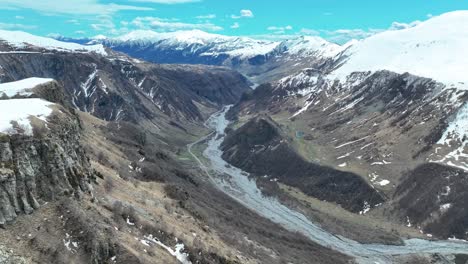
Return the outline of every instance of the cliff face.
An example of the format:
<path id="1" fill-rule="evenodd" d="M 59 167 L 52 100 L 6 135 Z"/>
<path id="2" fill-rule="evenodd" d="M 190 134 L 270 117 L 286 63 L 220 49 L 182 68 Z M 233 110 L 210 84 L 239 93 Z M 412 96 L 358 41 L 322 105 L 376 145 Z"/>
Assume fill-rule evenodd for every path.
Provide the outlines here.
<path id="1" fill-rule="evenodd" d="M 31 135 L 20 133 L 9 134 L 0 132 L 0 227 L 12 221 L 21 213 L 29 214 L 40 207 L 41 203 L 53 200 L 62 195 L 72 195 L 79 197 L 84 192 L 90 192 L 89 182 L 92 176 L 88 159 L 79 143 L 80 133 L 80 128 L 78 119 L 66 109 L 57 105 L 52 115 L 48 117 L 47 121 L 37 120 L 31 120 L 33 131 Z"/>
<path id="2" fill-rule="evenodd" d="M 161 117 L 182 121 L 199 121 L 203 119 L 203 114 L 198 105 L 204 105 L 214 107 L 218 105 L 235 103 L 245 91 L 249 90 L 248 81 L 240 74 L 233 71 L 219 67 L 207 67 L 196 65 L 158 65 L 137 61 L 119 54 L 106 57 L 94 54 L 68 53 L 53 52 L 49 54 L 36 53 L 20 54 L 12 52 L 0 54 L 0 82 L 10 82 L 34 76 L 54 79 L 65 88 L 65 101 L 77 109 L 89 113 L 101 119 L 112 121 L 126 121 L 135 122 L 151 120 L 160 121 Z"/>

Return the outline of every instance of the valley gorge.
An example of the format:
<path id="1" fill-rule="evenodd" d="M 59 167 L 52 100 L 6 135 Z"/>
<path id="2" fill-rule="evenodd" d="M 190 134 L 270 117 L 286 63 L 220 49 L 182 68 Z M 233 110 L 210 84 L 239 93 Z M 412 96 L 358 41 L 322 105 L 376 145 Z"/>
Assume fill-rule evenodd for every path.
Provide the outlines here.
<path id="1" fill-rule="evenodd" d="M 207 263 L 212 264 L 275 263 L 448 263 L 465 264 L 468 259 L 468 136 L 467 118 L 468 90 L 459 57 L 450 53 L 426 61 L 426 49 L 440 53 L 440 46 L 457 48 L 458 43 L 444 42 L 452 32 L 448 25 L 462 25 L 468 17 L 467 11 L 457 11 L 432 18 L 415 27 L 379 33 L 362 40 L 339 45 L 317 37 L 301 36 L 287 40 L 273 41 L 210 34 L 198 30 L 164 33 L 137 31 L 116 38 L 46 38 L 18 32 L 0 30 L 0 263 Z M 446 33 L 428 37 L 426 33 L 445 28 Z M 448 65 L 434 72 L 434 67 L 443 63 Z"/>

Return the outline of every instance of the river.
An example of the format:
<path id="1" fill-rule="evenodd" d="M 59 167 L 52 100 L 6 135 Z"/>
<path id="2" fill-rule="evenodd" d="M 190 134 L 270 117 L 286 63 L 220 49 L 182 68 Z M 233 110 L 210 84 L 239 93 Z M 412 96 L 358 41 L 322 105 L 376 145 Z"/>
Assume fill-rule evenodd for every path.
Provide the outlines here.
<path id="1" fill-rule="evenodd" d="M 431 241 L 420 239 L 406 239 L 403 246 L 376 244 L 362 244 L 356 241 L 332 234 L 312 222 L 302 214 L 283 205 L 275 198 L 263 196 L 254 181 L 248 178 L 248 174 L 240 169 L 230 165 L 222 159 L 222 152 L 220 148 L 225 136 L 224 131 L 229 123 L 225 116 L 231 106 L 227 106 L 223 110 L 212 115 L 207 121 L 206 125 L 215 131 L 213 133 L 188 146 L 189 151 L 210 178 L 216 187 L 246 207 L 256 212 L 260 215 L 278 224 L 291 231 L 296 231 L 305 235 L 311 240 L 323 246 L 331 248 L 355 258 L 358 263 L 369 264 L 378 264 L 395 263 L 395 256 L 415 254 L 429 254 L 438 253 L 443 255 L 468 254 L 468 243 L 463 241 Z M 193 146 L 208 139 L 208 146 L 202 154 L 209 160 L 209 164 L 204 164 L 191 150 Z"/>

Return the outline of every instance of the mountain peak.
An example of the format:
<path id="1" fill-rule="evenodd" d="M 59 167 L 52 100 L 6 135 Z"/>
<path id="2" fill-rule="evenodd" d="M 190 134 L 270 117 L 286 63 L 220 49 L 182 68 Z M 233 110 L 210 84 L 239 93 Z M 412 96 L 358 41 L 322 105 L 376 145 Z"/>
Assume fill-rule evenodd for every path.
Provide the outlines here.
<path id="1" fill-rule="evenodd" d="M 128 42 L 135 41 L 139 41 L 156 42 L 164 40 L 172 40 L 189 43 L 198 43 L 203 44 L 205 40 L 220 39 L 228 39 L 228 37 L 220 35 L 208 33 L 200 30 L 195 29 L 195 30 L 182 31 L 168 32 L 157 32 L 150 30 L 136 30 L 128 33 L 122 36 L 116 38 L 113 40 Z"/>
<path id="2" fill-rule="evenodd" d="M 334 73 L 334 78 L 345 79 L 350 73 L 358 71 L 372 71 L 387 70 L 399 73 L 408 72 L 415 75 L 432 78 L 438 81 L 449 83 L 460 82 L 468 82 L 466 71 L 468 64 L 466 60 L 468 53 L 468 11 L 456 11 L 434 17 L 413 27 L 401 30 L 387 31 L 377 34 L 352 45 L 346 52 L 347 60 L 345 64 Z"/>
<path id="3" fill-rule="evenodd" d="M 86 46 L 74 43 L 63 42 L 52 38 L 33 35 L 25 32 L 19 31 L 12 31 L 0 30 L 0 42 L 2 41 L 18 49 L 24 49 L 32 46 L 49 50 L 57 50 L 67 52 L 92 52 L 97 53 L 103 55 L 107 55 L 104 46 L 100 44 L 96 45 Z"/>

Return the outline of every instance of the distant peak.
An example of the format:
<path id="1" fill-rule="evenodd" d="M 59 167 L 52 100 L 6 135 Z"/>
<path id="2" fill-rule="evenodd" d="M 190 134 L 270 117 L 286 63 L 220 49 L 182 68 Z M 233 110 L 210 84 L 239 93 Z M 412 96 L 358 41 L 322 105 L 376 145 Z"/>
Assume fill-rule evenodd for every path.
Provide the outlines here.
<path id="1" fill-rule="evenodd" d="M 37 36 L 32 34 L 20 31 L 12 31 L 0 30 L 0 40 L 4 41 L 10 45 L 18 49 L 23 49 L 28 48 L 31 46 L 43 48 L 49 50 L 56 50 L 68 52 L 92 52 L 97 53 L 103 55 L 107 55 L 105 48 L 101 45 L 86 46 L 74 43 L 64 42 L 48 37 Z"/>
<path id="2" fill-rule="evenodd" d="M 106 40 L 108 37 L 104 35 L 100 34 L 98 35 L 97 35 L 91 38 L 91 39 L 96 40 Z"/>

